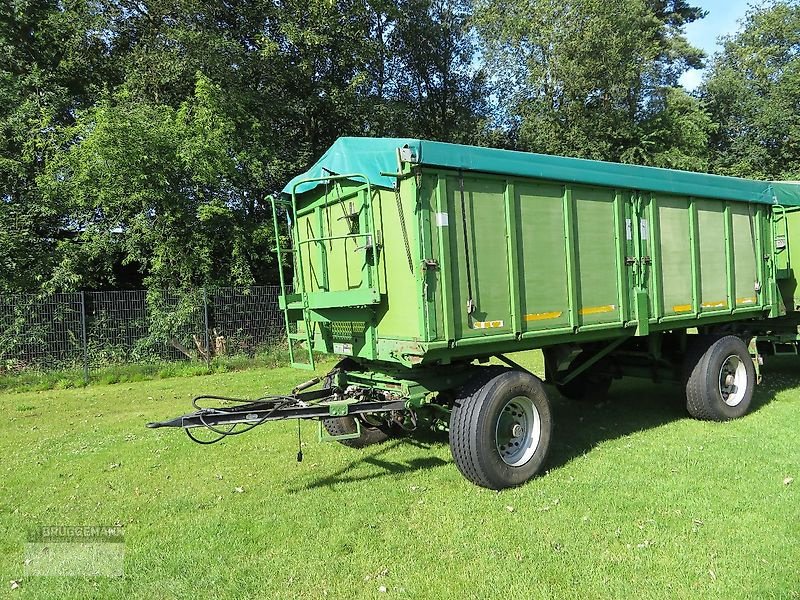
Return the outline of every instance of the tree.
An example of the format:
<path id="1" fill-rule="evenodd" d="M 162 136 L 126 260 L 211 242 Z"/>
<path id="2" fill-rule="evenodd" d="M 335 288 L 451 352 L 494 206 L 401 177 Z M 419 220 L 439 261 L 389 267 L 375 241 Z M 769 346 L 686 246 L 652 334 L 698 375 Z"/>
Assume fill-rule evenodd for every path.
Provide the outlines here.
<path id="1" fill-rule="evenodd" d="M 765 179 L 800 179 L 800 122 L 797 117 L 800 104 L 800 4 L 795 1 L 780 1 L 749 10 L 739 32 L 725 39 L 723 51 L 715 57 L 701 93 L 719 127 L 712 139 L 712 166 L 717 173 Z"/>
<path id="2" fill-rule="evenodd" d="M 478 0 L 475 17 L 486 48 L 486 58 L 494 73 L 500 111 L 496 118 L 500 127 L 510 131 L 520 149 L 614 161 L 630 161 L 663 166 L 696 165 L 696 153 L 702 149 L 709 123 L 700 105 L 676 90 L 678 79 L 687 68 L 702 66 L 703 52 L 690 46 L 683 35 L 683 25 L 703 17 L 705 12 L 680 0 L 575 0 L 571 2 Z M 688 120 L 695 130 L 688 140 L 675 129 Z"/>
<path id="3" fill-rule="evenodd" d="M 79 243 L 75 252 L 55 271 L 52 283 L 55 287 L 93 286 L 110 277 L 114 260 L 137 264 L 146 274 L 147 287 L 180 287 L 207 284 L 252 284 L 262 269 L 272 261 L 270 225 L 265 219 L 253 219 L 234 186 L 237 163 L 230 151 L 235 126 L 221 109 L 222 97 L 221 88 L 198 73 L 194 95 L 177 109 L 133 101 L 124 89 L 81 115 L 68 135 L 77 141 L 48 164 L 49 194 L 66 200 L 72 210 L 70 224 Z M 97 265 L 93 274 L 73 270 L 74 263 Z"/>
<path id="4" fill-rule="evenodd" d="M 0 292 L 37 289 L 47 281 L 53 265 L 59 261 L 59 243 L 65 218 L 65 207 L 55 200 L 51 201 L 43 199 L 37 179 L 45 164 L 57 149 L 56 133 L 59 128 L 73 123 L 75 111 L 90 105 L 102 83 L 113 79 L 104 67 L 105 43 L 94 31 L 96 16 L 87 2 L 79 1 L 64 3 L 53 0 L 15 0 L 0 5 L 0 249 Z"/>
<path id="5" fill-rule="evenodd" d="M 143 281 L 149 286 L 272 282 L 275 278 L 271 249 L 272 215 L 266 197 L 311 164 L 340 135 L 423 137 L 464 142 L 474 140 L 487 109 L 484 77 L 475 58 L 475 43 L 467 0 L 13 0 L 0 7 L 0 209 L 0 290 L 65 290 L 110 287 Z"/>
<path id="6" fill-rule="evenodd" d="M 481 120 L 488 112 L 488 95 L 484 71 L 476 65 L 476 44 L 469 21 L 471 16 L 469 3 L 462 0 L 401 0 L 398 4 L 398 16 L 390 42 L 391 52 L 399 58 L 400 66 L 395 70 L 393 85 L 395 98 L 406 108 L 397 114 L 402 120 L 396 126 L 398 133 L 411 137 L 423 137 L 452 142 L 469 143 L 475 139 Z"/>

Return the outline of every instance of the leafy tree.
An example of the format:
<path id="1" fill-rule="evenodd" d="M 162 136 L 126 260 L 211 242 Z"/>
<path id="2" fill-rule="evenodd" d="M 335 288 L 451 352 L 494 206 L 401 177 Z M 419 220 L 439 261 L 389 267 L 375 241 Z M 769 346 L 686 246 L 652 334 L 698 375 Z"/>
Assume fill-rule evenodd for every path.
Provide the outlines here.
<path id="1" fill-rule="evenodd" d="M 133 101 L 125 90 L 81 115 L 68 135 L 77 141 L 48 165 L 49 194 L 65 199 L 72 208 L 71 224 L 79 241 L 79 254 L 74 254 L 56 270 L 51 284 L 57 287 L 97 284 L 87 274 L 75 270 L 73 262 L 102 264 L 104 257 L 137 263 L 147 274 L 146 284 L 153 287 L 190 286 L 208 283 L 251 284 L 260 268 L 270 261 L 268 222 L 250 219 L 246 203 L 242 205 L 232 182 L 238 165 L 230 152 L 234 127 L 221 109 L 221 89 L 199 74 L 194 95 L 177 109 Z M 113 265 L 107 261 L 95 276 L 109 277 Z"/>
<path id="2" fill-rule="evenodd" d="M 499 125 L 509 131 L 521 149 L 607 160 L 641 162 L 666 166 L 697 166 L 693 159 L 703 146 L 709 122 L 700 105 L 676 90 L 678 78 L 688 68 L 701 66 L 703 53 L 687 44 L 682 26 L 705 16 L 703 11 L 680 0 L 576 0 L 571 2 L 478 0 L 475 17 L 486 48 L 487 60 L 492 69 L 500 106 Z M 692 134 L 686 137 L 678 129 L 686 122 L 692 123 Z"/>
<path id="3" fill-rule="evenodd" d="M 474 140 L 482 118 L 488 113 L 488 91 L 483 70 L 475 65 L 477 46 L 470 23 L 470 4 L 462 0 L 400 0 L 397 5 L 397 16 L 389 43 L 390 53 L 398 59 L 392 80 L 392 96 L 404 110 L 397 111 L 398 120 L 393 133 L 452 142 L 469 143 Z"/>
<path id="4" fill-rule="evenodd" d="M 59 260 L 59 239 L 64 236 L 65 208 L 60 202 L 44 200 L 36 180 L 48 158 L 57 151 L 56 132 L 60 127 L 71 124 L 76 110 L 90 105 L 100 85 L 113 79 L 105 68 L 106 47 L 102 37 L 95 30 L 96 16 L 87 2 L 79 0 L 67 3 L 50 0 L 11 0 L 0 5 L 0 249 L 0 292 L 36 289 L 48 280 L 50 268 Z"/>
<path id="5" fill-rule="evenodd" d="M 751 9 L 747 14 L 739 32 L 725 39 L 723 51 L 715 57 L 701 92 L 719 128 L 712 140 L 712 166 L 718 173 L 766 179 L 800 179 L 800 123 L 797 116 L 800 103 L 800 4 L 795 1 L 782 1 Z"/>
<path id="6" fill-rule="evenodd" d="M 0 291 L 115 287 L 131 283 L 130 271 L 139 271 L 148 287 L 221 283 L 264 283 L 275 280 L 271 255 L 271 212 L 264 198 L 310 164 L 340 135 L 415 136 L 462 142 L 475 141 L 487 109 L 488 91 L 478 62 L 468 0 L 22 0 L 11 0 L 0 7 L 0 240 Z"/>
<path id="7" fill-rule="evenodd" d="M 683 89 L 670 87 L 663 90 L 653 99 L 637 126 L 639 138 L 631 143 L 620 155 L 620 162 L 686 170 L 706 171 L 710 170 L 708 142 L 709 137 L 716 129 L 716 125 L 700 100 L 686 93 Z"/>

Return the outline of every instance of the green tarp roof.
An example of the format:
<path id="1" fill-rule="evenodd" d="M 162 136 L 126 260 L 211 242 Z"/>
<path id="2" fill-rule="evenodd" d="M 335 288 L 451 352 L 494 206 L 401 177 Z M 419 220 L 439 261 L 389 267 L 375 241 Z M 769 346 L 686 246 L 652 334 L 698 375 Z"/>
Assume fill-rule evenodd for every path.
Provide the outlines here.
<path id="1" fill-rule="evenodd" d="M 325 177 L 331 174 L 359 173 L 367 176 L 373 185 L 391 188 L 395 178 L 380 174 L 397 172 L 397 148 L 408 148 L 413 154 L 415 162 L 427 166 L 496 174 L 682 195 L 794 206 L 800 206 L 800 184 L 789 182 L 769 182 L 683 171 L 622 164 L 412 139 L 394 138 L 360 138 L 344 137 L 338 139 L 309 170 L 293 179 L 282 191 L 289 195 L 294 185 L 305 179 Z M 309 191 L 322 183 L 301 183 L 297 188 L 298 193 Z"/>

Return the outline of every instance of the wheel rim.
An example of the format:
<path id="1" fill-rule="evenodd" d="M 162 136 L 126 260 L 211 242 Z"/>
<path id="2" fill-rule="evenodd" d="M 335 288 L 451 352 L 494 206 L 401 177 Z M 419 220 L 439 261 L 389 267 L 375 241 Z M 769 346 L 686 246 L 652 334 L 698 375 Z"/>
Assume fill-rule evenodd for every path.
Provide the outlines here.
<path id="1" fill-rule="evenodd" d="M 724 360 L 720 370 L 719 379 L 719 390 L 722 398 L 726 405 L 733 407 L 739 405 L 744 398 L 747 388 L 747 372 L 745 364 L 738 355 L 731 355 Z"/>
<path id="2" fill-rule="evenodd" d="M 525 396 L 518 396 L 508 401 L 501 411 L 497 421 L 495 437 L 497 450 L 501 458 L 507 465 L 516 467 L 523 465 L 531 459 L 538 446 L 541 434 L 541 421 L 539 413 L 532 400 Z"/>

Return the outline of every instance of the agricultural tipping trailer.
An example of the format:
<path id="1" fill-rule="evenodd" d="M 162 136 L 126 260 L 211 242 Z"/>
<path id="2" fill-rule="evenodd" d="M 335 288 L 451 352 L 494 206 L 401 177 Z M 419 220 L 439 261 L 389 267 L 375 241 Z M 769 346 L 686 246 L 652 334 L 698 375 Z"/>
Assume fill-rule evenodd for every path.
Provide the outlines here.
<path id="1" fill-rule="evenodd" d="M 744 415 L 750 404 L 762 354 L 797 349 L 800 302 L 791 261 L 792 242 L 800 244 L 800 186 L 409 139 L 340 138 L 308 172 L 292 180 L 272 203 L 277 240 L 287 240 L 280 227 L 286 218 L 291 242 L 279 242 L 283 310 L 292 365 L 313 370 L 315 353 L 339 355 L 342 359 L 324 379 L 314 378 L 287 394 L 238 405 L 229 403 L 152 425 L 186 428 L 207 427 L 222 438 L 279 418 L 320 419 L 320 436 L 355 448 L 382 441 L 399 431 L 435 428 L 449 431 L 452 456 L 462 475 L 478 485 L 496 489 L 522 484 L 538 472 L 546 459 L 552 424 L 548 394 L 541 380 L 506 357 L 507 353 L 537 349 L 544 351 L 546 380 L 569 398 L 601 398 L 616 377 L 631 376 L 678 382 L 685 388 L 687 411 L 696 418 L 723 421 Z M 494 356 L 507 366 L 485 365 Z M 292 281 L 283 269 L 292 266 Z"/>

